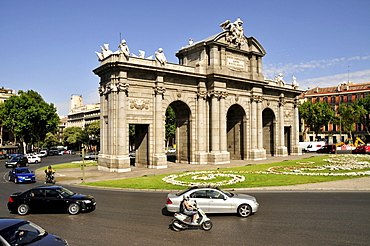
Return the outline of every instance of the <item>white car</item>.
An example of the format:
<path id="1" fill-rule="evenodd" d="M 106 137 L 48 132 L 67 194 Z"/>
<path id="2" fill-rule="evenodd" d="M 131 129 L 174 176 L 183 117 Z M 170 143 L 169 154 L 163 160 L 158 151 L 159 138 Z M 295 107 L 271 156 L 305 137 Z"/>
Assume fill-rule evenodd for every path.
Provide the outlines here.
<path id="1" fill-rule="evenodd" d="M 41 162 L 41 158 L 35 155 L 29 155 L 27 156 L 28 162 L 28 163 L 33 164 L 31 163 L 36 163 L 36 164 Z"/>
<path id="2" fill-rule="evenodd" d="M 168 150 L 167 153 L 176 153 L 176 148 L 172 148 Z"/>
<path id="3" fill-rule="evenodd" d="M 242 217 L 247 217 L 254 213 L 258 211 L 259 204 L 254 196 L 244 194 L 240 194 L 219 189 L 218 187 L 200 187 L 195 186 L 179 192 L 172 192 L 168 194 L 167 199 L 165 206 L 169 212 L 175 212 L 180 211 L 180 206 L 184 198 L 188 196 L 191 201 L 196 201 L 198 206 L 206 213 L 235 213 Z"/>

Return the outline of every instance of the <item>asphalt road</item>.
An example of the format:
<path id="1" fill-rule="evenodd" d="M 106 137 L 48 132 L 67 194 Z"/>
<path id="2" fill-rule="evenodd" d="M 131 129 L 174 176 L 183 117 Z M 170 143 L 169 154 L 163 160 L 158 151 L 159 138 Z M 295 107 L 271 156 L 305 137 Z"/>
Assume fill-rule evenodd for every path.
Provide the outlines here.
<path id="1" fill-rule="evenodd" d="M 247 193 L 255 196 L 260 204 L 260 210 L 253 216 L 246 218 L 241 218 L 234 215 L 209 215 L 213 223 L 213 229 L 207 232 L 200 229 L 190 229 L 179 232 L 175 232 L 169 229 L 169 223 L 173 217 L 163 212 L 166 194 L 162 192 L 130 192 L 118 190 L 84 188 L 76 186 L 69 187 L 72 191 L 93 195 L 97 201 L 97 208 L 94 212 L 81 214 L 73 216 L 66 213 L 56 214 L 31 214 L 24 216 L 9 213 L 6 207 L 7 200 L 10 194 L 17 191 L 22 191 L 42 183 L 42 179 L 35 184 L 18 184 L 10 183 L 2 178 L 0 183 L 0 217 L 10 217 L 26 219 L 37 223 L 51 233 L 67 239 L 72 246 L 97 245 L 223 245 L 369 245 L 370 237 L 368 231 L 370 220 L 370 192 L 277 192 L 255 191 Z M 43 165 L 62 163 L 73 156 L 56 156 L 43 159 Z M 2 161 L 0 161 L 0 171 L 2 176 L 10 169 L 5 169 Z"/>

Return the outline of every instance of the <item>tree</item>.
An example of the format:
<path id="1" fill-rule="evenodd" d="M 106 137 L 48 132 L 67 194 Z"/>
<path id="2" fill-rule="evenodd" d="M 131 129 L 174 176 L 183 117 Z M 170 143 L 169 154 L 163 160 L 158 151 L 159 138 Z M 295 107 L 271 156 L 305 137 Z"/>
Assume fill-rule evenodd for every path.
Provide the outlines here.
<path id="1" fill-rule="evenodd" d="M 317 136 L 321 131 L 324 126 L 328 124 L 335 119 L 335 113 L 327 102 L 322 102 L 312 103 L 311 101 L 307 101 L 302 104 L 299 108 L 300 117 L 305 121 L 305 126 L 315 133 L 315 138 L 317 138 Z"/>
<path id="2" fill-rule="evenodd" d="M 100 144 L 100 121 L 94 121 L 94 122 L 88 125 L 83 129 L 81 133 L 81 137 L 82 143 L 89 147 L 94 146 L 98 147 Z"/>
<path id="3" fill-rule="evenodd" d="M 360 116 L 360 123 L 362 123 L 369 136 L 370 134 L 370 95 L 369 95 L 364 98 L 360 98 L 357 100 L 353 102 L 353 105 L 359 106 L 363 106 L 363 107 L 366 111 L 365 115 Z"/>
<path id="4" fill-rule="evenodd" d="M 167 145 L 167 147 L 170 143 L 170 141 L 173 145 L 174 141 L 176 132 L 176 116 L 175 112 L 171 106 L 168 106 L 166 110 L 166 115 L 165 130 Z M 172 139 L 172 143 L 171 141 Z"/>
<path id="5" fill-rule="evenodd" d="M 361 122 L 361 118 L 365 117 L 367 114 L 367 112 L 362 105 L 355 104 L 349 105 L 351 104 L 341 104 L 338 109 L 337 112 L 341 121 L 341 126 L 343 126 L 343 129 L 349 133 L 351 139 L 353 139 L 352 132 L 354 129 L 356 123 L 360 123 Z"/>
<path id="6" fill-rule="evenodd" d="M 65 129 L 63 133 L 64 137 L 64 145 L 66 145 L 71 149 L 73 149 L 78 150 L 82 143 L 82 128 L 78 127 L 69 127 Z"/>
<path id="7" fill-rule="evenodd" d="M 44 145 L 49 148 L 50 148 L 57 145 L 59 143 L 58 139 L 58 135 L 57 134 L 49 133 L 51 132 L 47 133 L 45 138 L 44 141 Z"/>
<path id="8" fill-rule="evenodd" d="M 12 96 L 2 104 L 0 104 L 0 121 L 5 126 L 13 133 L 16 139 L 18 138 L 24 145 L 38 143 L 44 140 L 48 132 L 54 133 L 57 131 L 57 127 L 59 123 L 59 118 L 56 112 L 56 109 L 52 103 L 48 104 L 43 99 L 38 93 L 32 90 L 24 91 L 21 90 L 18 92 L 19 96 Z"/>

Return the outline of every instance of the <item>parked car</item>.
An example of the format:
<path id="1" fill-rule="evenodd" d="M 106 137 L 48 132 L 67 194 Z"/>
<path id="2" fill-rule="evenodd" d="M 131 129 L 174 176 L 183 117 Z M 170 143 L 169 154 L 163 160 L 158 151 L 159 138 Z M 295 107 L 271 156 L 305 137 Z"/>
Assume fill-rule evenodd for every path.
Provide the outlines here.
<path id="1" fill-rule="evenodd" d="M 19 157 L 14 157 L 8 161 L 6 162 L 5 163 L 5 167 L 14 167 L 12 168 L 17 167 L 28 166 L 28 160 L 26 156 L 17 156 Z"/>
<path id="2" fill-rule="evenodd" d="M 330 153 L 328 154 L 336 153 L 336 145 L 324 145 L 324 146 L 320 148 L 320 149 L 315 152 L 319 153 Z"/>
<path id="3" fill-rule="evenodd" d="M 49 150 L 48 153 L 49 157 L 50 156 L 58 155 L 59 153 L 59 151 L 57 150 Z"/>
<path id="4" fill-rule="evenodd" d="M 98 154 L 96 153 L 89 153 L 85 155 L 84 158 L 86 160 L 94 160 L 98 159 Z"/>
<path id="5" fill-rule="evenodd" d="M 259 205 L 255 197 L 249 195 L 243 194 L 234 193 L 223 190 L 217 187 L 199 187 L 195 186 L 179 192 L 178 193 L 172 192 L 168 194 L 167 199 L 165 206 L 169 212 L 175 212 L 180 211 L 180 206 L 182 201 L 184 197 L 189 196 L 191 201 L 196 200 L 197 204 L 204 212 L 209 213 L 236 213 L 242 217 L 247 217 L 254 213 L 258 211 Z"/>
<path id="6" fill-rule="evenodd" d="M 7 206 L 11 212 L 16 212 L 20 215 L 25 215 L 31 212 L 41 212 L 62 211 L 67 212 L 72 215 L 75 215 L 81 212 L 86 212 L 95 210 L 96 206 L 96 202 L 93 196 L 75 193 L 63 187 L 59 186 L 41 186 L 30 189 L 24 192 L 20 192 L 12 194 L 9 198 Z"/>
<path id="7" fill-rule="evenodd" d="M 352 150 L 352 154 L 370 154 L 370 146 L 357 146 L 356 149 Z"/>
<path id="8" fill-rule="evenodd" d="M 167 149 L 167 153 L 176 153 L 176 148 L 172 148 L 168 150 Z"/>
<path id="9" fill-rule="evenodd" d="M 319 142 L 310 142 L 310 143 L 307 147 L 303 149 L 306 152 L 315 152 L 327 143 L 324 142 L 322 141 Z"/>
<path id="10" fill-rule="evenodd" d="M 41 151 L 36 155 L 38 156 L 42 158 L 42 157 L 46 157 L 48 155 L 48 151 L 47 150 L 43 150 Z"/>
<path id="11" fill-rule="evenodd" d="M 36 164 L 41 162 L 41 158 L 35 155 L 29 155 L 31 156 L 27 156 L 28 162 L 29 163 L 31 164 L 36 163 Z"/>
<path id="12" fill-rule="evenodd" d="M 7 155 L 5 154 L 0 154 L 0 159 L 6 159 L 7 157 Z"/>
<path id="13" fill-rule="evenodd" d="M 36 182 L 36 180 L 34 172 L 30 170 L 26 167 L 22 167 L 20 168 L 13 168 L 8 174 L 8 180 L 17 183 L 32 182 Z"/>
<path id="14" fill-rule="evenodd" d="M 20 245 L 36 245 L 43 246 L 41 245 L 54 246 L 67 246 L 69 245 L 67 241 L 57 236 L 51 234 L 47 232 L 39 226 L 29 221 L 24 220 L 20 219 L 7 218 L 5 219 L 0 219 L 0 239 L 1 245 L 7 246 Z"/>

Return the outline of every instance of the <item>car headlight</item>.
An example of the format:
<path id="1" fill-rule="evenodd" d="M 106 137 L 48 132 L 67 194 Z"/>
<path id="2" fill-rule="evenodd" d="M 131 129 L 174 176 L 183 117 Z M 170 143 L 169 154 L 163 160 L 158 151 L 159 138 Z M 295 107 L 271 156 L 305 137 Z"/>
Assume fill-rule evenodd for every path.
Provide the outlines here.
<path id="1" fill-rule="evenodd" d="M 90 200 L 84 200 L 81 202 L 87 203 L 85 204 L 92 203 L 92 201 Z"/>

